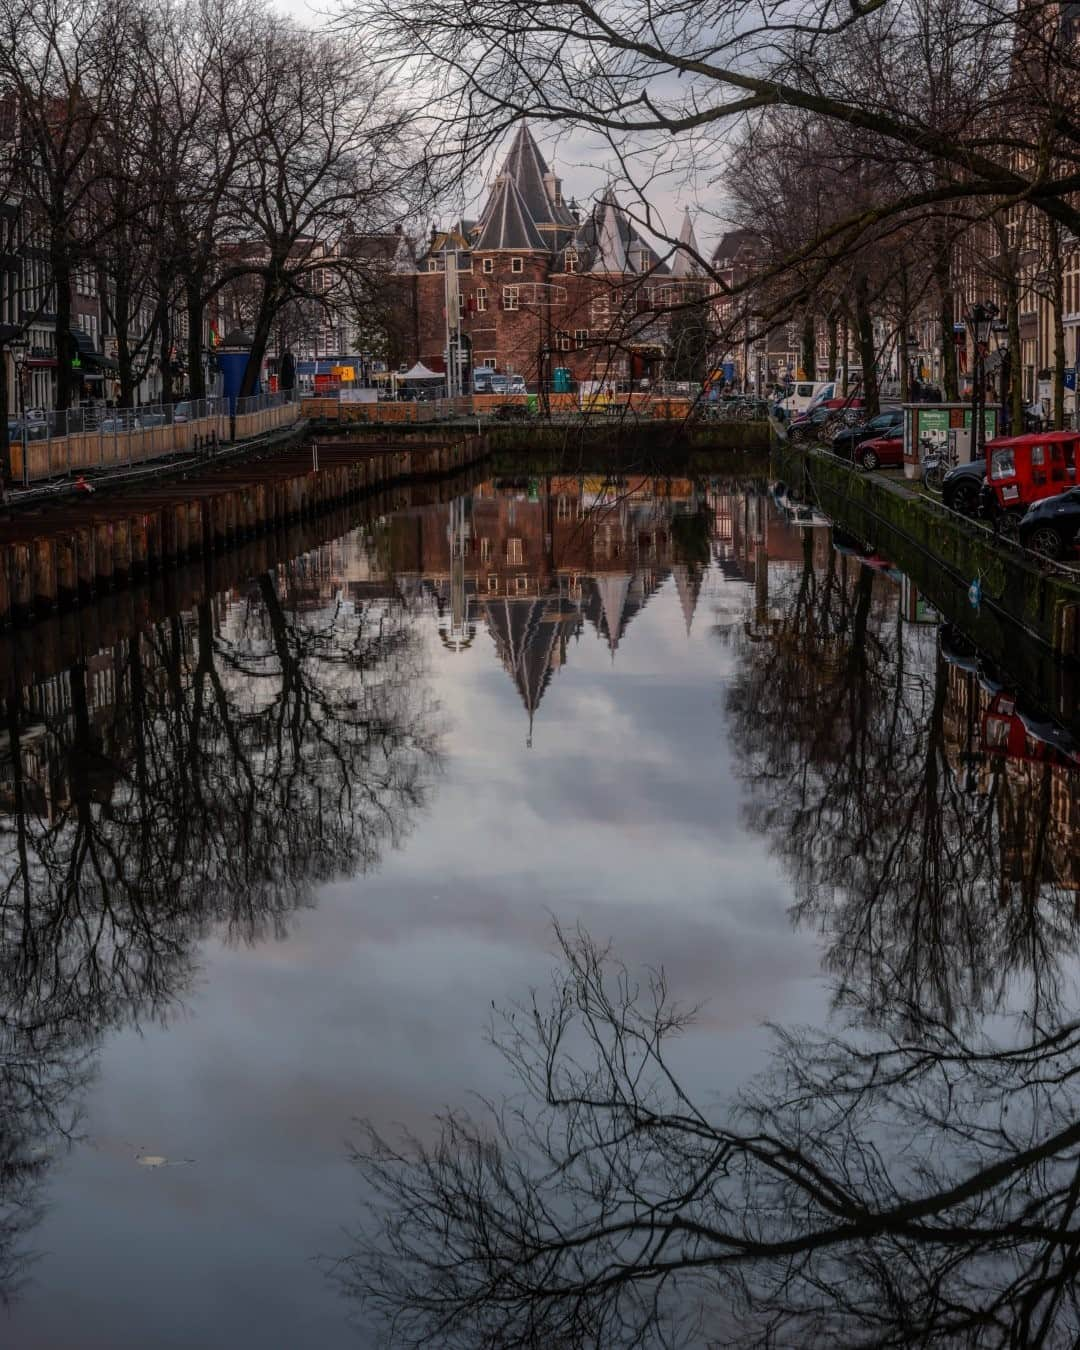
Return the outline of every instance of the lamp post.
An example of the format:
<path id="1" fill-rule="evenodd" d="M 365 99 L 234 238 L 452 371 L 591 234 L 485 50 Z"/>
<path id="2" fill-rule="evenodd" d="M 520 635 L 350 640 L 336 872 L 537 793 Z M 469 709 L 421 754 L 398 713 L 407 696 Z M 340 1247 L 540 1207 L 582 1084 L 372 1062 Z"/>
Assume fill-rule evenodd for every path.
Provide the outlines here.
<path id="1" fill-rule="evenodd" d="M 28 442 L 25 400 L 25 361 L 30 346 L 25 338 L 9 342 L 8 348 L 12 355 L 16 378 L 17 405 L 22 453 L 22 469 L 24 486 L 29 484 L 28 465 Z M 4 483 L 2 488 L 6 494 L 8 484 Z"/>
<path id="2" fill-rule="evenodd" d="M 985 443 L 983 410 L 985 402 L 984 378 L 984 362 L 994 321 L 998 313 L 997 306 L 991 302 L 986 303 L 976 302 L 969 306 L 965 314 L 965 324 L 972 340 L 974 351 L 974 363 L 972 401 L 972 412 L 973 460 L 981 459 Z"/>
<path id="3" fill-rule="evenodd" d="M 907 394 L 908 400 L 912 402 L 919 401 L 914 398 L 917 377 L 916 372 L 916 364 L 919 348 L 918 336 L 913 332 L 908 332 L 904 345 L 904 354 Z"/>
<path id="4" fill-rule="evenodd" d="M 1007 322 L 995 320 L 991 326 L 996 348 L 1001 357 L 999 379 L 1000 427 L 1008 430 L 1008 396 L 1010 381 L 1010 370 L 1009 331 Z"/>

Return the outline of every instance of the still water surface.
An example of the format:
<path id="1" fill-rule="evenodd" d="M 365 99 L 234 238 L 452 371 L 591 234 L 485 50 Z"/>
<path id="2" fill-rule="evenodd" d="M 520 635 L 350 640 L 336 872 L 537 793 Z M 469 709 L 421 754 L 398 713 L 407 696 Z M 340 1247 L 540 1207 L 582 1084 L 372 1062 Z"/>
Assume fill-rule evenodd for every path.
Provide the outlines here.
<path id="1" fill-rule="evenodd" d="M 1030 712 L 887 564 L 833 548 L 829 529 L 789 523 L 761 482 L 574 479 L 484 484 L 453 502 L 367 520 L 342 538 L 45 674 L 8 651 L 2 813 L 0 1286 L 10 1296 L 0 1340 L 15 1347 L 346 1347 L 377 1343 L 349 1290 L 369 1277 L 355 1258 L 371 1205 L 370 1181 L 349 1157 L 363 1121 L 435 1140 L 437 1112 L 521 1092 L 519 1078 L 487 1041 L 493 1011 L 546 993 L 561 964 L 553 924 L 590 935 L 633 970 L 663 968 L 673 998 L 700 1011 L 669 1052 L 686 1095 L 715 1123 L 740 1095 L 756 1132 L 801 1159 L 790 1176 L 738 1145 L 720 1170 L 740 1193 L 707 1204 L 709 1227 L 764 1244 L 738 1280 L 690 1281 L 662 1295 L 701 1320 L 678 1325 L 630 1287 L 614 1309 L 594 1300 L 560 1325 L 550 1310 L 525 1335 L 556 1327 L 563 1344 L 625 1344 L 637 1322 L 652 1345 L 674 1328 L 689 1345 L 762 1336 L 772 1321 L 778 1345 L 819 1343 L 1067 1344 L 1073 1336 L 1077 1165 L 1072 1110 L 1077 781 L 1071 743 Z M 518 1309 L 433 1335 L 429 1344 L 505 1344 Z M 633 1160 L 633 1179 L 698 1166 L 678 1150 Z M 941 1193 L 992 1164 L 1006 1171 L 962 1198 Z M 818 1256 L 800 1241 L 839 1223 L 850 1226 Z M 566 1186 L 561 1200 L 576 1210 L 604 1204 Z M 766 1024 L 805 1029 L 780 1046 Z M 917 1196 L 924 1208 L 876 1223 Z"/>

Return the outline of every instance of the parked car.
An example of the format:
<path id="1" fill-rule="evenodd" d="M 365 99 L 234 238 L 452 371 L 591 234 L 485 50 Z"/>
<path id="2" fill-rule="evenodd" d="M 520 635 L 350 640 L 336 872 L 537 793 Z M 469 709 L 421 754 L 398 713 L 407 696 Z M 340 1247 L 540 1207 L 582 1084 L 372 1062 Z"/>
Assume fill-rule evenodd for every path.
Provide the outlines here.
<path id="1" fill-rule="evenodd" d="M 509 392 L 513 394 L 519 394 L 523 395 L 527 393 L 527 386 L 523 375 L 519 374 L 514 374 L 509 377 Z"/>
<path id="2" fill-rule="evenodd" d="M 966 515 L 973 516 L 978 513 L 982 490 L 985 480 L 986 467 L 984 459 L 954 466 L 945 473 L 942 483 L 942 501 L 945 506 Z"/>
<path id="3" fill-rule="evenodd" d="M 819 408 L 813 412 L 796 418 L 790 425 L 789 434 L 793 441 L 804 442 L 816 442 L 823 433 L 823 430 L 834 414 L 829 408 Z"/>
<path id="4" fill-rule="evenodd" d="M 882 467 L 898 467 L 903 465 L 903 438 L 894 436 L 878 436 L 865 441 L 854 450 L 854 462 L 869 471 Z"/>
<path id="5" fill-rule="evenodd" d="M 193 418 L 193 411 L 191 401 L 182 401 L 172 405 L 172 420 L 173 424 L 185 424 Z"/>
<path id="6" fill-rule="evenodd" d="M 1074 546 L 1080 525 L 1080 488 L 1073 487 L 1060 494 L 1042 499 L 1027 510 L 1019 525 L 1019 541 L 1025 547 L 1053 559 L 1059 559 Z"/>
<path id="7" fill-rule="evenodd" d="M 843 428 L 834 435 L 831 448 L 835 454 L 848 458 L 852 456 L 854 449 L 864 441 L 880 436 L 889 436 L 899 433 L 903 425 L 903 410 L 899 408 L 885 410 L 875 417 L 856 426 Z"/>

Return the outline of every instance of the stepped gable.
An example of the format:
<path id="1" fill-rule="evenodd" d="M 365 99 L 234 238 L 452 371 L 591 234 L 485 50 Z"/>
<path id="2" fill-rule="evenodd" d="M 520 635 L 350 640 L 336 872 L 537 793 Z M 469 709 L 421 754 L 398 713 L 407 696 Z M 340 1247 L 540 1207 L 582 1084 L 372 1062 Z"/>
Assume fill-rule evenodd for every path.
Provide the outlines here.
<path id="1" fill-rule="evenodd" d="M 679 237 L 679 244 L 675 251 L 671 267 L 673 277 L 684 280 L 701 278 L 704 270 L 698 260 L 700 254 L 689 209 L 684 211 L 684 217 Z"/>
<path id="2" fill-rule="evenodd" d="M 577 231 L 569 246 L 577 255 L 577 271 L 583 273 L 654 275 L 670 276 L 670 269 L 662 263 L 654 250 L 634 227 L 609 188 L 595 204 L 589 215 Z M 564 254 L 560 270 L 566 270 Z"/>
<path id="3" fill-rule="evenodd" d="M 522 197 L 534 222 L 541 231 L 573 231 L 576 227 L 576 221 L 569 208 L 562 200 L 560 180 L 551 172 L 526 124 L 522 123 L 515 136 L 499 176 L 512 178 Z"/>
<path id="4" fill-rule="evenodd" d="M 550 252 L 550 247 L 537 227 L 520 191 L 512 178 L 500 175 L 486 209 L 482 227 L 473 247 L 474 251 Z"/>

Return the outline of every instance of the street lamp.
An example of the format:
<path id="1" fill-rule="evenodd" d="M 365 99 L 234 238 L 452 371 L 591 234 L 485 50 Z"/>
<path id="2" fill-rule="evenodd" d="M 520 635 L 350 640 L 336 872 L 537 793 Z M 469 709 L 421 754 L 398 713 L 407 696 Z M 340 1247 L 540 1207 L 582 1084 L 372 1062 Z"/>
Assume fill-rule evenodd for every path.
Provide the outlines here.
<path id="1" fill-rule="evenodd" d="M 28 460 L 28 440 L 25 401 L 25 361 L 30 347 L 26 338 L 14 340 L 8 343 L 8 348 L 11 353 L 15 368 L 17 400 L 20 434 L 22 449 L 22 464 L 24 485 L 29 485 Z M 6 482 L 3 486 L 5 493 L 7 488 Z"/>
<path id="2" fill-rule="evenodd" d="M 975 302 L 969 306 L 965 314 L 965 323 L 974 347 L 974 363 L 972 401 L 972 413 L 973 459 L 980 460 L 984 448 L 985 436 L 983 409 L 985 404 L 984 375 L 984 362 L 994 321 L 998 313 L 997 306 L 992 302 L 985 303 Z"/>
<path id="3" fill-rule="evenodd" d="M 1001 357 L 999 378 L 1000 426 L 1005 429 L 1008 425 L 1008 395 L 1010 380 L 1009 328 L 1007 322 L 995 320 L 991 326 L 996 348 Z"/>

